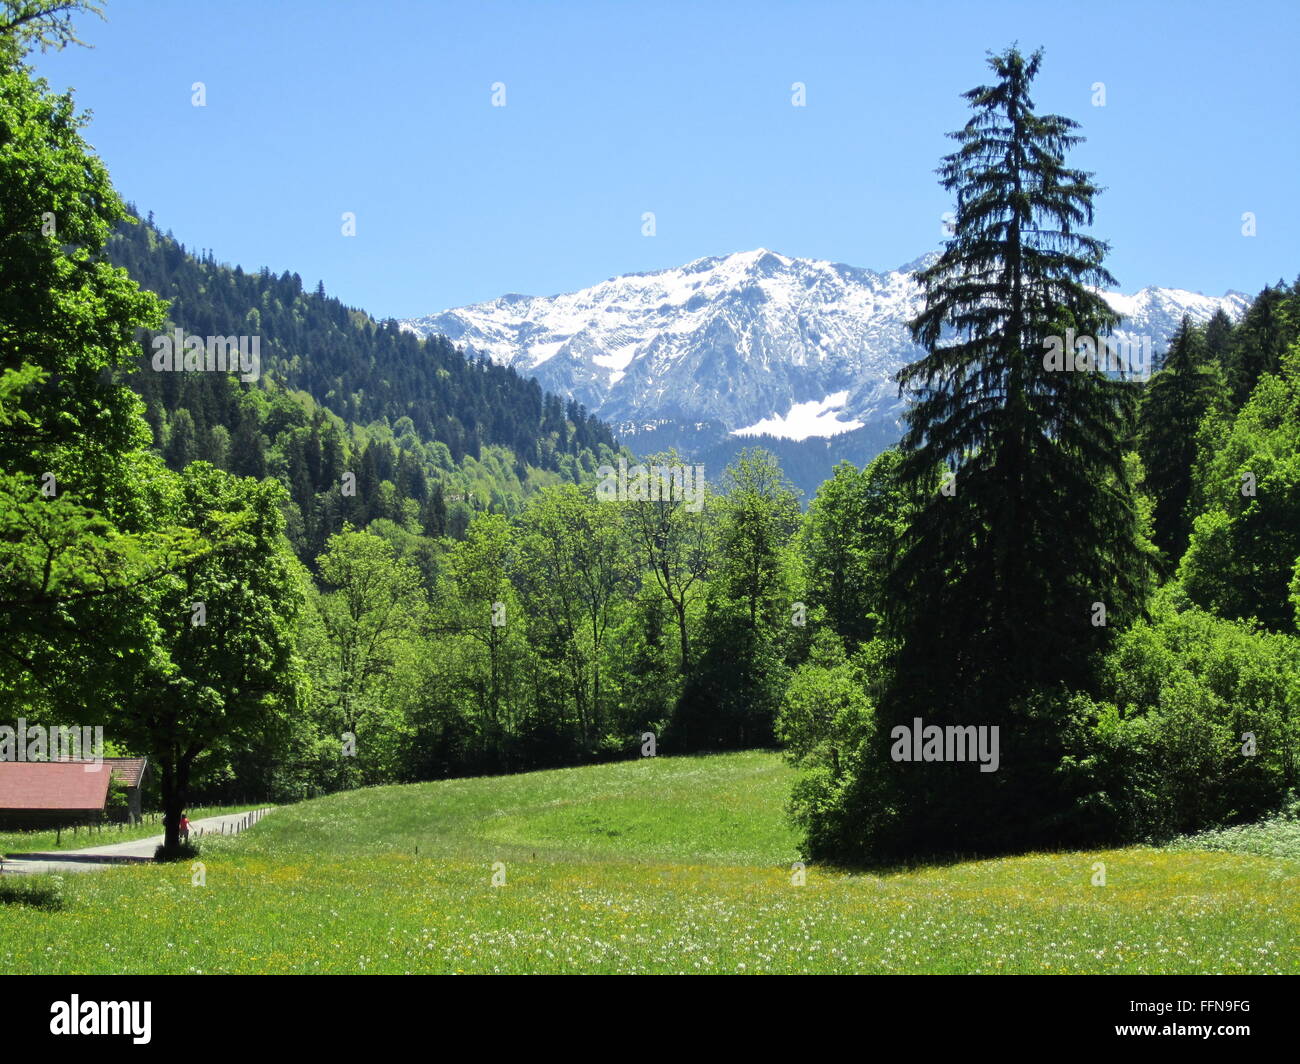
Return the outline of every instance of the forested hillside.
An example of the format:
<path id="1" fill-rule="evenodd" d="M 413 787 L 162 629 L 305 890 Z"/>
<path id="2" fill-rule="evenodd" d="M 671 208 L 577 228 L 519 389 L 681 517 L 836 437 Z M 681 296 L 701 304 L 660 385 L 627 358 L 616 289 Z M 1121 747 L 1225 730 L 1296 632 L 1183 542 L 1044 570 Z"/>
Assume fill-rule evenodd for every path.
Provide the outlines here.
<path id="1" fill-rule="evenodd" d="M 580 481 L 611 456 L 616 445 L 608 427 L 574 403 L 543 392 L 536 382 L 483 360 L 468 360 L 440 336 L 424 341 L 325 295 L 322 285 L 307 293 L 297 274 L 276 275 L 218 264 L 209 253 L 196 257 L 149 220 L 119 224 L 107 246 L 107 257 L 143 287 L 168 301 L 166 330 L 179 326 L 188 336 L 258 336 L 261 360 L 259 379 L 247 383 L 231 373 L 155 372 L 150 363 L 154 330 L 145 335 L 131 385 L 144 400 L 155 445 L 173 470 L 199 458 L 241 476 L 275 476 L 290 490 L 289 537 L 302 558 L 313 557 L 345 521 L 360 528 L 381 517 L 428 536 L 462 536 L 474 511 L 516 512 L 524 497 L 546 484 Z M 355 475 L 355 493 L 344 492 L 343 473 Z"/>

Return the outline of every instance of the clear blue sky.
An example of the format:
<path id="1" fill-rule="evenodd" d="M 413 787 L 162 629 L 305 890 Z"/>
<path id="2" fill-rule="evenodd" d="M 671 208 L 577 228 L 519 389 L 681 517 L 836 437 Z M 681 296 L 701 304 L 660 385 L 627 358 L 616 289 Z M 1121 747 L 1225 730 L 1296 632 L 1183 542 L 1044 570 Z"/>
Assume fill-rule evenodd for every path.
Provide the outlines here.
<path id="1" fill-rule="evenodd" d="M 95 113 L 88 137 L 107 163 L 120 192 L 192 248 L 209 248 L 223 261 L 290 271 L 379 316 L 411 317 L 512 292 L 552 295 L 611 277 L 757 247 L 875 268 L 897 267 L 937 245 L 948 200 L 932 173 L 967 113 L 959 93 L 987 79 L 983 53 L 1012 43 L 1047 49 L 1035 102 L 1081 121 L 1088 140 L 1073 157 L 1108 189 L 1098 202 L 1097 234 L 1112 242 L 1111 270 L 1128 291 L 1152 283 L 1220 294 L 1231 288 L 1248 291 L 1300 272 L 1300 61 L 1300 3 L 1113 2 L 721 2 L 410 2 L 339 0 L 105 1 L 106 23 L 84 18 L 81 35 L 94 47 L 38 57 L 38 70 Z M 357 213 L 357 237 L 339 235 L 343 211 Z M 791 107 L 791 84 L 805 82 L 807 107 Z M 194 81 L 206 83 L 207 107 L 190 105 Z M 1245 211 L 1257 215 L 1257 236 L 1240 234 Z M 506 85 L 506 107 L 491 106 L 494 82 Z M 656 236 L 640 233 L 646 210 L 656 214 Z M 1106 106 L 1092 106 L 1094 82 L 1105 83 Z"/>

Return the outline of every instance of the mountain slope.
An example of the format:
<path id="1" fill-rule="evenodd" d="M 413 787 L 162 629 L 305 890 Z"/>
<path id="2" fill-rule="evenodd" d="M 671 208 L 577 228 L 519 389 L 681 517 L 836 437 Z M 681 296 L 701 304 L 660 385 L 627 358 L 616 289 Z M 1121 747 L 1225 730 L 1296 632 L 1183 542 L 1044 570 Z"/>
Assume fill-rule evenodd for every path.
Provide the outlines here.
<path id="1" fill-rule="evenodd" d="M 608 427 L 574 403 L 543 392 L 536 381 L 483 359 L 469 359 L 441 337 L 425 341 L 324 294 L 305 290 L 297 273 L 247 272 L 190 252 L 147 222 L 122 226 L 108 244 L 108 257 L 146 288 L 169 300 L 168 325 L 200 337 L 250 334 L 259 338 L 260 371 L 252 381 L 217 372 L 158 372 L 151 366 L 152 335 L 142 338 L 140 363 L 129 381 L 143 400 L 156 447 L 174 469 L 200 458 L 239 475 L 279 477 L 291 494 L 288 535 L 304 561 L 313 558 L 346 522 L 361 527 L 385 518 L 414 533 L 461 537 L 474 511 L 514 512 L 540 486 L 594 477 L 597 466 L 612 459 L 617 447 Z M 340 479 L 345 472 L 356 474 L 355 491 L 345 492 Z"/>
<path id="2" fill-rule="evenodd" d="M 781 449 L 819 481 L 839 454 L 863 461 L 896 438 L 901 404 L 892 374 L 919 354 L 907 330 L 923 299 L 911 275 L 928 257 L 884 273 L 842 264 L 795 258 L 762 249 L 701 260 L 677 268 L 614 278 L 580 291 L 550 297 L 510 296 L 401 323 L 421 336 L 442 335 L 583 404 L 613 427 L 640 454 L 671 444 L 697 456 L 723 456 L 748 442 L 788 441 Z M 1185 291 L 1150 287 L 1132 295 L 1107 294 L 1114 307 L 1128 317 L 1116 335 L 1125 342 L 1148 336 L 1159 353 L 1184 313 L 1201 323 L 1221 307 L 1234 319 L 1243 313 L 1249 299 L 1236 293 L 1217 299 Z"/>

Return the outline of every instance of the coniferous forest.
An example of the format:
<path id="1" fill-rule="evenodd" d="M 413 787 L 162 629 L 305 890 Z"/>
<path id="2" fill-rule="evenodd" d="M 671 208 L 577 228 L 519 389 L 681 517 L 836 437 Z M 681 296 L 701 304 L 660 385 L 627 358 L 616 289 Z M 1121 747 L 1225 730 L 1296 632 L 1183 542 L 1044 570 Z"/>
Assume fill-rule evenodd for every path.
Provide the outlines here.
<path id="1" fill-rule="evenodd" d="M 1110 177 L 1079 168 L 1082 125 L 1035 102 L 1044 53 L 1011 47 L 989 55 L 984 82 L 952 103 L 952 151 L 939 161 L 938 181 L 955 208 L 949 236 L 919 275 L 925 306 L 909 327 L 923 353 L 896 376 L 908 404 L 900 439 L 864 466 L 842 461 L 811 498 L 800 497 L 773 453 L 752 447 L 724 469 L 707 468 L 697 498 L 607 489 L 611 467 L 691 467 L 693 455 L 635 455 L 594 414 L 516 371 L 348 306 L 295 273 L 240 268 L 185 246 L 117 192 L 72 99 L 35 75 L 29 53 L 70 38 L 62 4 L 0 3 L 0 690 L 5 719 L 102 725 L 113 754 L 149 757 L 168 850 L 182 854 L 181 816 L 189 806 L 247 800 L 282 805 L 366 787 L 725 751 L 777 750 L 794 771 L 786 806 L 804 860 L 839 868 L 1154 843 L 1300 812 L 1300 280 L 1264 287 L 1241 319 L 1184 320 L 1147 378 L 1083 362 L 1064 370 L 1043 357 L 1052 337 L 1106 337 L 1122 323 L 1104 299 L 1111 246 L 1094 235 Z M 153 352 L 174 333 L 259 338 L 257 373 L 158 371 Z"/>

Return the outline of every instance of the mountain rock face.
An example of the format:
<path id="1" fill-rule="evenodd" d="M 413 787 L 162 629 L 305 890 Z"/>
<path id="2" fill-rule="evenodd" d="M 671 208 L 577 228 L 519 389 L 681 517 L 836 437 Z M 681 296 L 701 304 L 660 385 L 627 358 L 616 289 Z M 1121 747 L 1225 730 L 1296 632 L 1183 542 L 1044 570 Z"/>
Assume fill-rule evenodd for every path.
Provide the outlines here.
<path id="1" fill-rule="evenodd" d="M 513 295 L 401 323 L 421 335 L 442 334 L 457 344 L 538 379 L 544 389 L 575 398 L 604 420 L 639 455 L 674 446 L 694 460 L 721 467 L 742 446 L 758 443 L 775 451 L 796 483 L 810 493 L 841 457 L 861 464 L 898 439 L 903 405 L 892 375 L 922 352 L 910 340 L 908 323 L 922 307 L 922 294 L 912 276 L 932 255 L 884 273 L 841 264 L 789 257 L 763 249 L 695 261 L 674 269 L 618 277 L 576 292 L 548 297 Z M 1133 295 L 1106 293 L 1113 307 L 1126 317 L 1115 337 L 1128 344 L 1146 343 L 1161 355 L 1184 314 L 1204 323 L 1220 308 L 1237 320 L 1250 302 L 1238 292 L 1215 298 L 1180 290 L 1148 287 Z"/>

